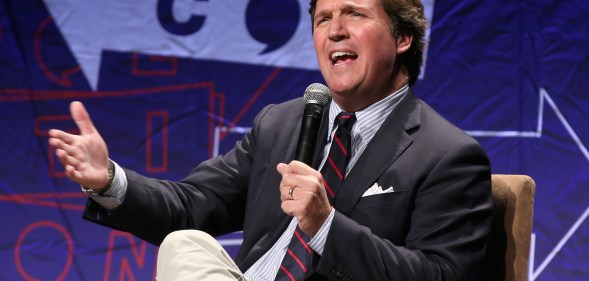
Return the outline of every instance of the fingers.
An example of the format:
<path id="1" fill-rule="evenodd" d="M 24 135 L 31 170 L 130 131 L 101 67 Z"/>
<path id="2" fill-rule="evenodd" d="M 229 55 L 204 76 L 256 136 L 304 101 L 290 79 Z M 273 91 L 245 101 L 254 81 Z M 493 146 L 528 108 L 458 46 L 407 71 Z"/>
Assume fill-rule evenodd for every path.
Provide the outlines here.
<path id="1" fill-rule="evenodd" d="M 282 180 L 280 186 L 281 201 L 295 200 L 295 190 L 301 188 L 306 184 L 303 180 L 300 175 L 290 173 L 290 168 L 285 164 L 278 164 L 277 169 L 282 176 Z M 297 198 L 301 198 L 299 195 Z"/>
<path id="2" fill-rule="evenodd" d="M 319 195 L 320 197 L 324 191 L 321 174 L 304 163 L 297 161 L 293 161 L 288 164 L 281 163 L 277 165 L 277 171 L 283 176 L 280 185 L 280 194 L 281 201 L 297 201 L 301 203 L 304 203 Z"/>
<path id="3" fill-rule="evenodd" d="M 50 137 L 48 141 L 49 145 L 55 148 L 55 154 L 66 169 L 66 175 L 67 173 L 67 166 L 69 166 L 77 171 L 79 166 L 82 161 L 81 157 L 84 155 L 76 143 L 82 141 L 80 136 L 69 134 L 59 130 L 52 129 L 49 132 Z"/>
<path id="4" fill-rule="evenodd" d="M 282 200 L 282 201 L 289 200 L 295 200 L 294 197 L 294 191 L 296 188 L 296 186 L 292 186 L 294 187 L 288 187 L 288 192 L 287 190 L 286 195 L 282 195 L 282 197 L 287 197 Z"/>
<path id="5" fill-rule="evenodd" d="M 82 103 L 78 101 L 75 101 L 70 104 L 70 109 L 71 115 L 73 119 L 78 127 L 82 135 L 94 133 L 97 131 L 93 124 L 87 111 Z"/>
<path id="6" fill-rule="evenodd" d="M 277 165 L 277 171 L 283 176 L 280 185 L 280 191 L 282 204 L 281 205 L 282 211 L 290 216 L 296 217 L 300 228 L 309 235 L 314 235 L 325 221 L 331 209 L 323 184 L 322 175 L 317 171 L 304 163 L 297 161 L 292 161 L 288 164 L 281 163 Z"/>
<path id="7" fill-rule="evenodd" d="M 79 143 L 83 141 L 81 137 L 76 135 L 69 134 L 58 130 L 53 129 L 49 131 L 50 137 L 48 141 L 49 144 L 56 149 L 56 155 L 61 158 L 65 157 L 66 155 L 72 157 L 78 157 L 81 153 Z"/>
<path id="8" fill-rule="evenodd" d="M 49 138 L 49 144 L 53 145 L 54 143 L 58 145 L 58 141 L 61 142 L 68 144 L 72 144 L 73 143 L 76 136 L 77 135 L 70 134 L 60 130 L 54 129 L 50 129 L 48 133 L 49 133 L 50 140 Z"/>
<path id="9" fill-rule="evenodd" d="M 81 172 L 77 169 L 69 165 L 64 165 L 65 167 L 65 172 L 67 177 L 75 181 L 80 181 L 78 180 L 83 179 L 83 176 Z"/>
<path id="10" fill-rule="evenodd" d="M 61 149 L 56 149 L 56 155 L 64 166 L 68 165 L 70 166 L 77 167 L 80 165 L 81 161 L 76 156 L 72 154 L 68 154 L 65 150 Z"/>
<path id="11" fill-rule="evenodd" d="M 57 138 L 50 138 L 48 141 L 50 145 L 54 147 L 57 150 L 62 150 L 67 154 L 74 156 L 73 155 L 77 154 L 78 150 L 72 145 L 76 142 L 71 138 L 67 140 L 69 141 L 64 141 L 63 139 Z"/>
<path id="12" fill-rule="evenodd" d="M 277 170 L 282 176 L 282 180 L 280 186 L 281 201 L 283 202 L 287 200 L 293 200 L 294 198 L 293 196 L 294 190 L 291 190 L 291 188 L 294 189 L 296 183 L 291 178 L 291 169 L 288 164 L 280 163 L 277 166 Z"/>
<path id="13" fill-rule="evenodd" d="M 302 162 L 294 160 L 287 164 L 290 170 L 290 174 L 291 173 L 303 175 L 315 174 L 318 173 L 317 171 L 306 164 Z"/>
<path id="14" fill-rule="evenodd" d="M 304 163 L 297 161 L 293 161 L 288 164 L 281 163 L 277 165 L 277 170 L 282 176 L 282 180 L 280 185 L 281 199 L 286 200 L 292 200 L 291 195 L 294 195 L 294 189 L 289 195 L 289 188 L 301 188 L 299 194 L 309 191 L 314 193 L 317 188 L 322 188 L 322 177 L 320 173 Z"/>
<path id="15" fill-rule="evenodd" d="M 288 175 L 292 175 L 307 176 L 310 178 L 322 179 L 321 173 L 312 168 L 306 164 L 296 160 L 289 163 L 290 164 L 279 163 L 277 166 L 277 171 L 284 177 Z"/>

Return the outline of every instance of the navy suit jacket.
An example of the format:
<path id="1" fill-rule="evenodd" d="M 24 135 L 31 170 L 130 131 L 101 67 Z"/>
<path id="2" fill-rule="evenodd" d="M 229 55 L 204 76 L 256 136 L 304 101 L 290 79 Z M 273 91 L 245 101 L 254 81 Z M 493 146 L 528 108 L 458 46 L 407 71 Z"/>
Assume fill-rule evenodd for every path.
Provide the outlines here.
<path id="1" fill-rule="evenodd" d="M 491 222 L 492 201 L 490 183 L 490 164 L 481 146 L 473 139 L 444 119 L 425 103 L 414 96 L 411 90 L 388 117 L 351 170 L 336 196 L 335 207 L 336 211 L 322 256 L 314 260 L 314 274 L 308 280 L 475 280 L 484 255 Z M 97 219 L 100 207 L 90 199 L 84 217 L 104 225 L 129 232 L 158 246 L 168 233 L 181 229 L 200 229 L 214 236 L 243 229 L 244 240 L 235 262 L 244 272 L 274 244 L 286 228 L 291 218 L 282 212 L 279 191 L 280 175 L 276 170 L 277 163 L 289 163 L 294 157 L 304 105 L 303 99 L 295 99 L 282 104 L 266 106 L 255 118 L 253 129 L 227 154 L 200 163 L 183 181 L 174 182 L 150 179 L 127 169 L 128 187 L 125 202 L 108 216 Z M 392 186 L 396 192 L 363 197 L 364 192 L 376 183 L 385 189 Z M 327 109 L 324 115 L 317 147 L 322 148 L 327 135 Z M 322 149 L 317 149 L 314 167 L 320 161 Z"/>

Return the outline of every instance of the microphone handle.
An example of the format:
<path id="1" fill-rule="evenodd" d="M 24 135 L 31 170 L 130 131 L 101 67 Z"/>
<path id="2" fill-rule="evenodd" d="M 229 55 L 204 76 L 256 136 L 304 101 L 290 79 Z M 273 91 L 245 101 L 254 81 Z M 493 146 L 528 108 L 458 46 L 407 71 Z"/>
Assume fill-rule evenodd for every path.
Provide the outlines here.
<path id="1" fill-rule="evenodd" d="M 316 142 L 323 113 L 324 107 L 316 103 L 306 103 L 305 107 L 296 151 L 295 155 L 295 159 L 304 163 L 310 166 L 312 165 Z"/>

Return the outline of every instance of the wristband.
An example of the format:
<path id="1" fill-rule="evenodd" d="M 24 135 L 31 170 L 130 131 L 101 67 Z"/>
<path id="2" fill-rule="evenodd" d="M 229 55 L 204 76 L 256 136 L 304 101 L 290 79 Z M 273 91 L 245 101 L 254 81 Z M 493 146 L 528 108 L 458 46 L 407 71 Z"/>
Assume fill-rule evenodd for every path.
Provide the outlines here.
<path id="1" fill-rule="evenodd" d="M 114 165 L 112 161 L 108 160 L 108 169 L 107 167 L 108 175 L 108 179 L 107 183 L 103 186 L 99 188 L 95 189 L 84 187 L 86 186 L 81 186 L 82 191 L 92 196 L 99 196 L 105 191 L 109 188 L 113 181 L 115 172 Z"/>

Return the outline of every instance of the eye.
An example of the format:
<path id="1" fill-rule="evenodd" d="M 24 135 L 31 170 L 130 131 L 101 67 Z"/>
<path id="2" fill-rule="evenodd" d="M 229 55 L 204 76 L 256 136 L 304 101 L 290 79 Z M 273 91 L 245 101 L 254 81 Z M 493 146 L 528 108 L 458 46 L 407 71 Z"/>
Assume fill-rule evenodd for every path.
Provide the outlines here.
<path id="1" fill-rule="evenodd" d="M 354 17 L 363 17 L 364 15 L 358 12 L 353 12 L 350 14 Z"/>
<path id="2" fill-rule="evenodd" d="M 323 17 L 321 18 L 320 18 L 315 21 L 315 25 L 318 26 L 329 20 L 327 17 Z"/>

